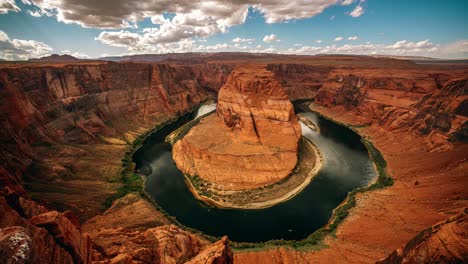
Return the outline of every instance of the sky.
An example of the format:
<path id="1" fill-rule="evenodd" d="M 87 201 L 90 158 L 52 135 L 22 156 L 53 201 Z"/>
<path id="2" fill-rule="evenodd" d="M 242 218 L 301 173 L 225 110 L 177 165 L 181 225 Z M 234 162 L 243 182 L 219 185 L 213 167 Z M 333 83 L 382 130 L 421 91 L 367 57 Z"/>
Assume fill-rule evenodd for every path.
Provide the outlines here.
<path id="1" fill-rule="evenodd" d="M 439 58 L 468 59 L 468 0 L 207 0 L 142 0 L 136 1 L 114 0 L 0 0 L 0 60 L 23 60 L 55 54 L 68 54 L 81 58 L 94 58 L 123 55 L 153 53 L 238 51 L 294 54 L 368 54 L 410 56 L 425 56 Z"/>

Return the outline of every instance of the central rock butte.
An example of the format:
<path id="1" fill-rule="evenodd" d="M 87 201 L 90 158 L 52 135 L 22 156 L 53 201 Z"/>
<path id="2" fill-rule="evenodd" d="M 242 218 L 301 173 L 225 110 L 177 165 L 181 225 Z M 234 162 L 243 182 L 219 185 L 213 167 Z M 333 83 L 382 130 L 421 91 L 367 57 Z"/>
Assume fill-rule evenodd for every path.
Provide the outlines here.
<path id="1" fill-rule="evenodd" d="M 235 69 L 219 92 L 216 115 L 207 116 L 183 138 L 174 145 L 173 158 L 177 166 L 185 173 L 216 184 L 220 188 L 227 190 L 241 190 L 252 189 L 273 184 L 287 177 L 295 167 L 297 160 L 298 141 L 301 136 L 301 129 L 291 104 L 285 91 L 270 71 L 260 67 L 246 67 Z"/>

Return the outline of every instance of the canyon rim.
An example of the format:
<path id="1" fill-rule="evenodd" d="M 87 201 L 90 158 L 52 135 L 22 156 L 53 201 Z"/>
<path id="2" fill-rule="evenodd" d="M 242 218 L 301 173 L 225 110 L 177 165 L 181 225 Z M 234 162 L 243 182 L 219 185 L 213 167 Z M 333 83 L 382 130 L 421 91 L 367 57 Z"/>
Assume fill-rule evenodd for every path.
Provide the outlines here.
<path id="1" fill-rule="evenodd" d="M 344 263 L 468 263 L 468 55 L 466 1 L 433 1 L 425 2 L 396 0 L 250 1 L 141 1 L 129 4 L 124 1 L 32 1 L 0 0 L 0 264 L 33 263 L 159 264 Z"/>

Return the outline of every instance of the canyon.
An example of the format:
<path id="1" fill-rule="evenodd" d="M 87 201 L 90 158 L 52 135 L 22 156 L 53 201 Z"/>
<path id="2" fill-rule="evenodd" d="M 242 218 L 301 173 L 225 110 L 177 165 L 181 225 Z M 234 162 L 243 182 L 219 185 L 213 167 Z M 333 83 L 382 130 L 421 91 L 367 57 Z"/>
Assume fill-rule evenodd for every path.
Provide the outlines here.
<path id="1" fill-rule="evenodd" d="M 332 258 L 335 263 L 399 263 L 410 256 L 435 260 L 467 261 L 466 211 L 467 189 L 468 85 L 468 65 L 420 64 L 407 60 L 359 56 L 277 56 L 270 58 L 266 55 L 257 60 L 218 56 L 193 62 L 115 62 L 93 61 L 62 63 L 1 63 L 0 68 L 1 151 L 0 160 L 0 255 L 34 263 L 222 263 L 325 263 Z M 308 109 L 352 128 L 378 148 L 387 162 L 387 172 L 394 180 L 393 186 L 357 194 L 356 203 L 333 236 L 326 236 L 320 250 L 299 250 L 286 246 L 267 247 L 253 250 L 232 249 L 226 237 L 212 240 L 195 231 L 177 225 L 142 195 L 137 192 L 120 192 L 126 183 L 121 180 L 122 160 L 144 134 L 192 110 L 219 91 L 217 114 L 202 121 L 230 131 L 241 123 L 247 126 L 239 138 L 243 141 L 285 143 L 280 149 L 290 150 L 297 147 L 297 121 L 287 100 L 314 99 L 307 104 Z M 267 90 L 281 102 L 280 111 L 266 103 L 261 105 L 261 111 L 249 114 L 241 111 L 244 101 L 239 102 L 235 89 L 220 88 L 239 78 L 247 78 L 246 83 L 252 81 L 253 75 L 235 71 L 240 65 L 261 76 L 269 75 L 267 83 L 284 87 L 285 93 L 276 89 Z M 270 135 L 277 135 L 271 126 L 255 122 L 258 115 L 269 118 L 271 113 L 275 120 L 296 121 L 284 125 L 288 140 L 280 141 L 276 138 L 262 137 L 263 128 Z M 412 249 L 411 244 L 394 252 L 415 236 L 440 221 L 446 221 L 431 232 L 425 231 L 425 240 L 412 240 L 426 248 L 424 252 Z M 431 242 L 445 239 L 457 250 L 445 250 L 443 259 L 430 255 L 443 245 Z M 265 178 L 258 186 L 277 181 L 293 168 L 296 162 L 292 155 L 279 178 Z M 181 141 L 174 147 L 193 154 L 195 148 L 190 148 Z M 104 203 L 110 195 L 115 198 L 107 209 Z M 234 183 L 233 188 L 244 188 L 242 181 Z M 254 123 L 260 133 L 255 135 Z M 253 169 L 252 177 L 260 174 Z"/>

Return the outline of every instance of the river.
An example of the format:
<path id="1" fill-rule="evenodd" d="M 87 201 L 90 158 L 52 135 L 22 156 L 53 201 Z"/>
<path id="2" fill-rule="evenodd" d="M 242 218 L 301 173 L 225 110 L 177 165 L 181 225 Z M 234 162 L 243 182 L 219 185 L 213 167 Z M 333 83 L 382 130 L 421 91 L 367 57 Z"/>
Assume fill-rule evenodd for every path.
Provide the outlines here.
<path id="1" fill-rule="evenodd" d="M 152 134 L 143 144 L 141 148 L 134 154 L 133 159 L 136 164 L 136 169 L 146 175 L 145 191 L 167 212 L 184 225 L 197 229 L 207 234 L 216 236 L 227 235 L 232 241 L 247 242 L 261 242 L 274 239 L 299 240 L 304 238 L 326 224 L 330 218 L 333 210 L 346 198 L 348 192 L 356 188 L 368 185 L 377 175 L 369 156 L 367 150 L 360 140 L 360 136 L 349 129 L 322 118 L 311 112 L 303 114 L 318 126 L 320 133 L 314 132 L 301 122 L 302 134 L 314 142 L 321 152 L 324 159 L 323 167 L 308 186 L 299 194 L 287 201 L 266 209 L 254 210 L 225 209 L 211 208 L 193 197 L 192 193 L 188 190 L 182 174 L 177 168 L 172 159 L 171 145 L 164 142 L 165 136 L 186 122 L 189 118 L 181 119 L 169 127 Z M 200 116 L 214 110 L 215 104 L 200 107 L 199 112 L 195 116 Z"/>

